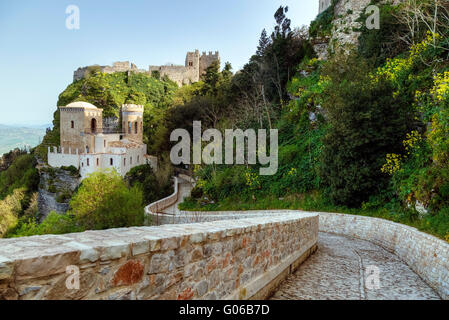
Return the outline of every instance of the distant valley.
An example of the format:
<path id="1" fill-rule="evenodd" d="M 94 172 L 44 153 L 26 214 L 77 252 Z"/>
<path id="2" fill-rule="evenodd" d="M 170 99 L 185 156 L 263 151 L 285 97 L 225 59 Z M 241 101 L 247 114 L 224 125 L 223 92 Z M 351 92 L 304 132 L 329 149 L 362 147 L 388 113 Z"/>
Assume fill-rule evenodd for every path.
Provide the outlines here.
<path id="1" fill-rule="evenodd" d="M 47 127 L 51 127 L 51 125 L 31 126 L 27 127 L 25 126 L 14 126 L 4 125 L 0 124 L 0 156 L 5 153 L 6 153 L 15 148 L 34 147 L 38 145 L 42 140 L 45 134 Z"/>

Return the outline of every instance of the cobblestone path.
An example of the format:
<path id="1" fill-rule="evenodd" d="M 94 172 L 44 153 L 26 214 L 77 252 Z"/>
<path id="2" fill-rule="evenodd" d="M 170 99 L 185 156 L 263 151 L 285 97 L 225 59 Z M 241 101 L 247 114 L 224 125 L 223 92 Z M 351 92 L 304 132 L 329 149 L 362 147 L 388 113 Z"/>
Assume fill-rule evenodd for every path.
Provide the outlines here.
<path id="1" fill-rule="evenodd" d="M 440 299 L 437 293 L 432 289 L 415 273 L 395 255 L 372 243 L 364 240 L 352 239 L 342 236 L 324 233 L 319 233 L 318 250 L 300 266 L 296 273 L 292 274 L 281 286 L 271 299 L 278 300 L 325 300 L 329 299 L 372 300 L 387 299 L 391 300 L 414 299 L 422 300 L 433 299 Z M 373 271 L 372 265 L 379 269 L 379 289 L 373 289 L 372 282 Z"/>

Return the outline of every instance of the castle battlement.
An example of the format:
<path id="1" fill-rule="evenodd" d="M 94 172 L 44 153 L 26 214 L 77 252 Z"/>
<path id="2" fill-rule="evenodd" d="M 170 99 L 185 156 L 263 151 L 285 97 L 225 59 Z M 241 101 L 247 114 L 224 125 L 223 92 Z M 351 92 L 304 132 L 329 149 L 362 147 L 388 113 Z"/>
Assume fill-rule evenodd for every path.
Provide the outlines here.
<path id="1" fill-rule="evenodd" d="M 184 66 L 180 65 L 156 66 L 150 65 L 147 70 L 139 69 L 135 64 L 128 61 L 121 61 L 113 62 L 112 66 L 101 66 L 97 65 L 78 68 L 74 73 L 74 82 L 84 78 L 89 72 L 97 70 L 103 73 L 128 72 L 144 73 L 150 75 L 157 70 L 161 77 L 166 76 L 176 83 L 180 86 L 193 83 L 199 81 L 201 77 L 212 63 L 216 61 L 220 62 L 219 51 L 214 52 L 210 51 L 206 54 L 206 51 L 203 51 L 201 57 L 198 48 L 194 52 L 187 52 Z"/>

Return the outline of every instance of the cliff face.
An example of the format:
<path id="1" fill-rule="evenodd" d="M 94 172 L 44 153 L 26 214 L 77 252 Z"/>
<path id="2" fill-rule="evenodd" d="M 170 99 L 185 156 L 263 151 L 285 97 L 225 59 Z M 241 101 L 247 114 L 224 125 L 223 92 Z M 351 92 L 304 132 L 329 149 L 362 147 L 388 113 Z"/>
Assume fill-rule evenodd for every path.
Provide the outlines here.
<path id="1" fill-rule="evenodd" d="M 80 184 L 80 178 L 78 173 L 73 170 L 72 171 L 68 170 L 52 168 L 47 166 L 44 166 L 39 169 L 40 179 L 40 183 L 38 193 L 38 210 L 40 214 L 39 219 L 41 223 L 51 211 L 55 211 L 58 213 L 65 213 L 69 208 L 69 202 L 73 194 Z"/>
<path id="2" fill-rule="evenodd" d="M 356 22 L 360 15 L 371 2 L 371 0 L 339 0 L 335 6 L 334 12 L 333 31 L 332 29 L 331 43 L 336 44 L 341 47 L 346 48 L 349 46 L 353 46 L 357 44 L 360 33 L 353 30 L 360 28 L 362 26 L 360 22 Z"/>
<path id="3" fill-rule="evenodd" d="M 331 34 L 324 39 L 316 39 L 314 46 L 319 58 L 323 59 L 327 58 L 328 50 L 329 49 L 333 52 L 341 49 L 347 51 L 358 45 L 358 39 L 360 35 L 356 30 L 362 27 L 362 22 L 357 21 L 361 15 L 372 2 L 372 0 L 338 0 L 333 7 L 327 10 L 333 10 L 333 16 Z M 386 0 L 378 2 L 378 5 L 389 3 L 395 5 L 399 4 L 402 0 Z"/>

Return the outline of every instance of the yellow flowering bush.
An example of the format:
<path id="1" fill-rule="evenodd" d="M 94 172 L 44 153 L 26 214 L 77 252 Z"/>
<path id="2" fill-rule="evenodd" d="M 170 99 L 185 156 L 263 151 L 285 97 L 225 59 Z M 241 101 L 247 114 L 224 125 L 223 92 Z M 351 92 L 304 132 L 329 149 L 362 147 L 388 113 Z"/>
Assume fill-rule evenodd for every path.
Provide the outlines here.
<path id="1" fill-rule="evenodd" d="M 406 135 L 406 139 L 403 141 L 403 145 L 406 151 L 407 155 L 408 156 L 404 156 L 399 154 L 386 154 L 386 162 L 381 169 L 382 172 L 392 175 L 401 169 L 401 164 L 411 153 L 414 148 L 419 148 L 418 144 L 422 141 L 422 138 L 418 131 L 414 130 Z"/>
<path id="2" fill-rule="evenodd" d="M 295 176 L 297 173 L 297 169 L 295 168 L 291 168 L 289 172 L 288 173 L 289 176 Z"/>
<path id="3" fill-rule="evenodd" d="M 377 83 L 381 77 L 385 77 L 393 82 L 397 81 L 401 73 L 409 71 L 420 57 L 430 46 L 434 41 L 434 39 L 438 39 L 440 36 L 437 34 L 433 34 L 428 31 L 426 38 L 421 42 L 414 45 L 410 48 L 408 57 L 402 58 L 387 59 L 385 65 L 377 69 L 375 74 L 370 76 L 372 80 Z"/>
<path id="4" fill-rule="evenodd" d="M 317 86 L 323 89 L 324 88 L 331 82 L 331 78 L 328 76 L 320 76 L 319 82 L 318 82 Z"/>
<path id="5" fill-rule="evenodd" d="M 398 154 L 387 154 L 386 157 L 386 162 L 381 169 L 382 172 L 385 173 L 392 175 L 396 172 L 400 170 L 401 166 L 402 159 L 402 155 Z"/>
<path id="6" fill-rule="evenodd" d="M 246 172 L 245 175 L 246 181 L 246 185 L 251 189 L 256 189 L 260 188 L 260 176 L 253 172 Z"/>
<path id="7" fill-rule="evenodd" d="M 446 100 L 449 96 L 449 71 L 446 71 L 446 72 L 439 74 L 436 75 L 434 79 L 434 86 L 432 90 L 433 96 L 435 100 L 435 102 L 440 103 Z"/>
<path id="8" fill-rule="evenodd" d="M 449 161 L 449 124 L 447 123 L 447 119 L 449 115 L 447 111 L 442 111 L 441 114 L 439 113 L 434 114 L 432 118 L 432 125 L 431 129 L 428 134 L 429 142 L 433 150 L 433 157 L 435 161 L 442 163 Z"/>
<path id="9" fill-rule="evenodd" d="M 418 131 L 414 130 L 406 135 L 406 140 L 403 141 L 403 144 L 408 155 L 409 154 L 410 154 L 413 148 L 417 147 L 418 148 L 417 144 L 422 141 L 421 135 L 420 135 Z"/>

